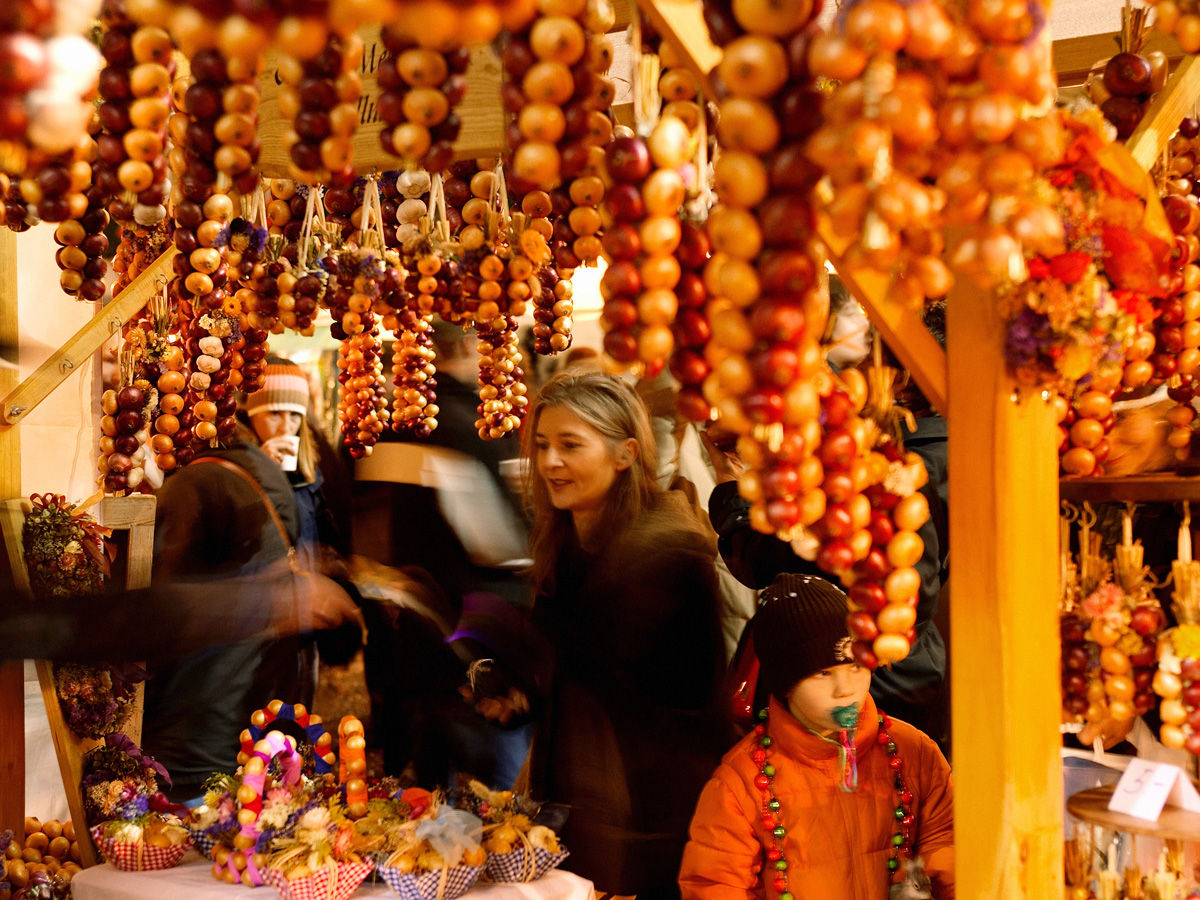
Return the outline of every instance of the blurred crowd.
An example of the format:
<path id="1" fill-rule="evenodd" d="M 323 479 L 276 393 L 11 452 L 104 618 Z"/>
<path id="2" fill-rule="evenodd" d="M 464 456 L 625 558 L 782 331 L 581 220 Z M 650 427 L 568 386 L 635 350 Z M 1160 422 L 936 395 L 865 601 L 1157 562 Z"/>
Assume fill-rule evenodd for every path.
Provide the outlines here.
<path id="1" fill-rule="evenodd" d="M 408 440 L 387 430 L 369 457 L 354 461 L 326 434 L 313 409 L 329 407 L 318 373 L 279 357 L 268 361 L 265 387 L 244 399 L 233 439 L 166 478 L 158 489 L 152 587 L 53 603 L 18 597 L 0 613 L 0 655 L 143 661 L 149 672 L 143 721 L 143 749 L 169 768 L 179 802 L 196 797 L 209 773 L 236 769 L 237 737 L 252 713 L 275 698 L 311 705 L 321 663 L 340 666 L 361 653 L 369 702 L 368 743 L 381 755 L 383 772 L 429 786 L 468 773 L 497 788 L 516 787 L 571 808 L 563 834 L 572 868 L 609 892 L 651 899 L 680 897 L 679 866 L 686 864 L 685 896 L 721 896 L 718 858 L 728 836 L 708 831 L 696 802 L 751 724 L 734 715 L 739 677 L 756 655 L 748 622 L 788 603 L 818 603 L 794 615 L 816 623 L 757 653 L 789 676 L 760 682 L 752 707 L 782 710 L 842 754 L 870 784 L 868 749 L 854 752 L 855 726 L 824 725 L 829 712 L 800 689 L 815 679 L 838 677 L 815 695 L 870 719 L 877 707 L 913 726 L 912 747 L 936 774 L 939 810 L 950 801 L 942 751 L 949 752 L 944 601 L 948 575 L 945 420 L 904 380 L 896 400 L 912 413 L 904 440 L 925 462 L 929 475 L 916 643 L 908 660 L 873 674 L 807 640 L 813 634 L 841 636 L 840 618 L 827 615 L 835 582 L 804 599 L 778 585 L 819 575 L 804 549 L 753 530 L 736 484 L 741 461 L 718 423 L 700 428 L 676 415 L 670 376 L 638 381 L 603 374 L 598 354 L 582 346 L 562 355 L 552 372 L 530 372 L 530 407 L 518 440 L 481 441 L 476 433 L 475 354 L 472 338 L 457 327 L 436 330 L 438 426 L 426 440 Z M 827 347 L 834 368 L 868 364 L 874 334 L 861 308 L 834 283 Z M 926 325 L 944 343 L 944 322 L 935 308 Z M 709 813 L 724 818 L 723 801 L 714 797 Z M 935 842 L 949 841 L 947 817 Z"/>

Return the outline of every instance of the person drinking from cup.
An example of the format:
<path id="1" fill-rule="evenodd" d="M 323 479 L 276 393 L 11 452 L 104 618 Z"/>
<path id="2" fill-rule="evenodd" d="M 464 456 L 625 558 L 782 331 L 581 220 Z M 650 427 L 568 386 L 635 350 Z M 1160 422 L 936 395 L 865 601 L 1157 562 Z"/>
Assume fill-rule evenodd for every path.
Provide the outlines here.
<path id="1" fill-rule="evenodd" d="M 300 534 L 296 546 L 297 552 L 312 562 L 320 544 L 337 546 L 333 523 L 322 491 L 323 477 L 318 465 L 319 454 L 308 416 L 310 401 L 309 383 L 304 371 L 296 364 L 286 359 L 270 357 L 265 368 L 266 378 L 262 388 L 246 396 L 245 409 L 253 436 L 260 449 L 282 468 L 293 489 L 300 519 Z"/>

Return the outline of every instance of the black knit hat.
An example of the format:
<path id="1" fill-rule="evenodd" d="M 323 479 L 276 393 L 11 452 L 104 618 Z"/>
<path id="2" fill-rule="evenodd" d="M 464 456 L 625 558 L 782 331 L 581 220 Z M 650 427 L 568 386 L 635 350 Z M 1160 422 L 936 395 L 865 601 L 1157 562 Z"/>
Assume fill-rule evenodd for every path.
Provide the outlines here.
<path id="1" fill-rule="evenodd" d="M 824 579 L 809 575 L 782 573 L 761 594 L 758 611 L 751 624 L 755 650 L 760 663 L 760 677 L 763 687 L 780 700 L 786 702 L 786 697 L 797 682 L 823 669 L 854 661 L 850 650 L 852 642 L 846 623 L 848 608 L 846 595 Z"/>

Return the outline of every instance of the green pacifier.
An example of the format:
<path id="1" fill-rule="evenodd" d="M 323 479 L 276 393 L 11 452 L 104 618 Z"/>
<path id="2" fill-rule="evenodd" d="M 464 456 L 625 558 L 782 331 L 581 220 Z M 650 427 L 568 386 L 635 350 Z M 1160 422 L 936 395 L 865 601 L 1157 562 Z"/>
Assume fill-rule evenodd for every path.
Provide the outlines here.
<path id="1" fill-rule="evenodd" d="M 859 717 L 859 709 L 856 705 L 834 707 L 831 713 L 831 718 L 840 729 L 852 731 L 856 728 Z"/>

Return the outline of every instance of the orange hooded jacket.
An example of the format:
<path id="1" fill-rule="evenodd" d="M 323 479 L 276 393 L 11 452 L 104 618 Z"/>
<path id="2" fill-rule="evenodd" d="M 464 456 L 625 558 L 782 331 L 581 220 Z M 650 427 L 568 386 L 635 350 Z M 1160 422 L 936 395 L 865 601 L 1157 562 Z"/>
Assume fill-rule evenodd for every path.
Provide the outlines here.
<path id="1" fill-rule="evenodd" d="M 856 733 L 858 785 L 853 793 L 840 790 L 838 748 L 809 731 L 773 697 L 769 706 L 768 733 L 773 741 L 766 761 L 775 767 L 773 786 L 787 832 L 783 842 L 790 891 L 796 900 L 887 900 L 890 882 L 902 880 L 903 869 L 890 879 L 887 864 L 897 824 L 895 814 L 898 801 L 885 748 L 877 743 L 878 726 L 876 706 L 868 695 Z M 759 737 L 752 731 L 728 752 L 701 794 L 692 822 L 679 877 L 683 900 L 776 900 L 773 869 L 764 873 L 765 850 L 775 844 L 763 823 L 763 794 L 753 781 L 760 771 L 751 756 Z M 916 852 L 923 858 L 936 900 L 954 900 L 952 780 L 948 763 L 932 740 L 908 724 L 893 719 L 889 732 L 898 747 L 906 786 L 915 796 Z"/>

